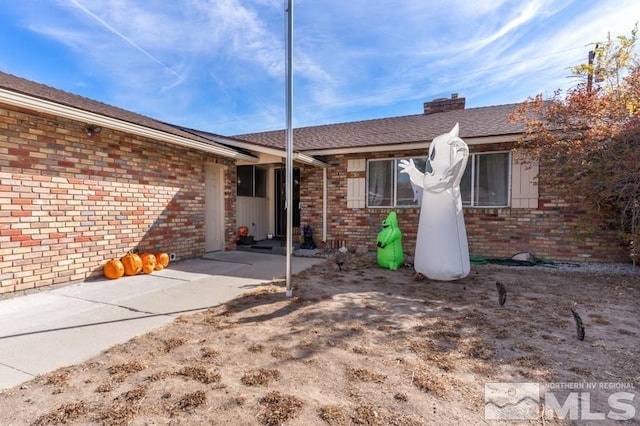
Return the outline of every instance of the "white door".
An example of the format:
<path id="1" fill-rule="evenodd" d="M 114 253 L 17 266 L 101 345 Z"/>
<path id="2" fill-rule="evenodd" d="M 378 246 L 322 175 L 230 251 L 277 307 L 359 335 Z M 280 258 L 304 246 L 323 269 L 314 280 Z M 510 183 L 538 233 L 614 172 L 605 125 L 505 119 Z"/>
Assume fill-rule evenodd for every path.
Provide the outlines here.
<path id="1" fill-rule="evenodd" d="M 216 164 L 211 164 L 207 163 L 205 167 L 205 252 L 209 252 L 224 249 L 224 198 L 223 175 L 223 166 Z"/>

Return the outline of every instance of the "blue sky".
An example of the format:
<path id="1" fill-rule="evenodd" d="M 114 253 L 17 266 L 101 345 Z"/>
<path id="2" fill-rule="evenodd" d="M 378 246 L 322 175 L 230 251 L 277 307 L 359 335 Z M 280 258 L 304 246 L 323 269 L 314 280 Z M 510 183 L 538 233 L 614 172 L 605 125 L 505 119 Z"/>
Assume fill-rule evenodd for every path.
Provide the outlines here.
<path id="1" fill-rule="evenodd" d="M 518 102 L 538 93 L 549 95 L 556 89 L 567 89 L 576 82 L 568 78 L 570 67 L 585 62 L 592 43 L 606 38 L 607 33 L 628 35 L 640 15 L 640 0 L 531 0 L 401 0 L 295 0 L 294 13 L 294 127 L 422 113 L 422 102 L 456 93 L 467 99 L 467 108 Z M 0 12 L 0 70 L 165 121 L 227 135 L 285 128 L 285 0 L 4 0 Z"/>

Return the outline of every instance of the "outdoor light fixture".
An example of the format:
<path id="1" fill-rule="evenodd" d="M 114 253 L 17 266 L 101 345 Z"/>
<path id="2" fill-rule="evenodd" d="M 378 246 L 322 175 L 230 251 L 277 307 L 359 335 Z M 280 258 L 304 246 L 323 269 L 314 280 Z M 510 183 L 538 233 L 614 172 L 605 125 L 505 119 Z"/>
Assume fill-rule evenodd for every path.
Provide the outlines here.
<path id="1" fill-rule="evenodd" d="M 87 125 L 86 130 L 87 135 L 90 137 L 101 132 L 102 128 L 100 126 L 92 125 Z"/>

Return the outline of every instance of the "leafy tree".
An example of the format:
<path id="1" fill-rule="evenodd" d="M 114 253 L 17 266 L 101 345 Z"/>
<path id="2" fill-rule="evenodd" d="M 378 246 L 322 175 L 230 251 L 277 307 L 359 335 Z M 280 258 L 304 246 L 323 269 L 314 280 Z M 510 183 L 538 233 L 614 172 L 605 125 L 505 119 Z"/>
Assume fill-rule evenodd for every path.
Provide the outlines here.
<path id="1" fill-rule="evenodd" d="M 510 117 L 512 121 L 524 123 L 526 130 L 515 149 L 524 163 L 538 161 L 544 165 L 544 181 L 554 189 L 559 197 L 570 203 L 579 203 L 595 213 L 598 226 L 607 229 L 617 229 L 625 243 L 629 244 L 629 253 L 634 263 L 638 254 L 640 219 L 640 65 L 636 48 L 638 27 L 637 23 L 629 36 L 608 37 L 606 41 L 598 43 L 590 55 L 590 62 L 573 68 L 572 75 L 579 80 L 576 86 L 565 93 L 557 90 L 549 100 L 540 95 L 530 98 L 518 107 Z"/>

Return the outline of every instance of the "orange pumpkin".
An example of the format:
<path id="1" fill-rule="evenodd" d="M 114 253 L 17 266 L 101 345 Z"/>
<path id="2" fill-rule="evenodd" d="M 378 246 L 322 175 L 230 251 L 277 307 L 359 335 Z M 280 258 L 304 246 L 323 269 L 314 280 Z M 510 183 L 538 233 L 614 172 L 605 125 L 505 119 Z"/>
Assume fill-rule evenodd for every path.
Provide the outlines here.
<path id="1" fill-rule="evenodd" d="M 247 237 L 249 232 L 249 228 L 246 226 L 240 226 L 238 229 L 238 236 L 241 237 Z"/>
<path id="2" fill-rule="evenodd" d="M 142 270 L 142 261 L 139 255 L 130 252 L 122 258 L 122 263 L 124 267 L 124 272 L 126 276 L 135 275 L 139 274 Z"/>
<path id="3" fill-rule="evenodd" d="M 170 260 L 169 255 L 165 252 L 160 252 L 160 253 L 155 254 L 157 263 L 162 265 L 164 269 L 165 268 L 169 265 Z"/>
<path id="4" fill-rule="evenodd" d="M 152 273 L 155 269 L 156 265 L 157 264 L 155 255 L 151 253 L 145 253 L 140 256 L 141 257 L 142 265 L 142 269 L 143 273 L 148 274 Z"/>
<path id="5" fill-rule="evenodd" d="M 164 268 L 163 264 L 158 262 L 155 266 L 155 270 L 158 271 L 163 270 Z"/>
<path id="6" fill-rule="evenodd" d="M 117 259 L 112 259 L 107 261 L 103 268 L 104 276 L 109 279 L 117 279 L 123 276 L 125 271 L 124 267 L 121 261 Z"/>

